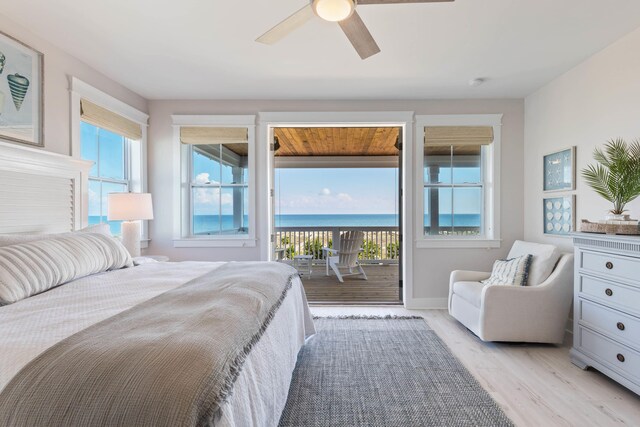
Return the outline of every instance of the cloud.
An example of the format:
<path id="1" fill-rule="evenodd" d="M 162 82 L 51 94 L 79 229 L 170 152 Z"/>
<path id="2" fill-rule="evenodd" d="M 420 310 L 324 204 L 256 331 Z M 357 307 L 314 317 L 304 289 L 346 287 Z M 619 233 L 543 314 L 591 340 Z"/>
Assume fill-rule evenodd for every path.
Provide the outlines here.
<path id="1" fill-rule="evenodd" d="M 99 193 L 95 191 L 90 187 L 88 191 L 89 205 L 89 209 L 90 215 L 101 215 L 100 210 L 101 206 L 101 202 Z"/>
<path id="2" fill-rule="evenodd" d="M 353 201 L 353 199 L 349 194 L 345 193 L 340 193 L 336 196 L 337 200 L 338 200 L 342 202 L 349 202 Z"/>
<path id="3" fill-rule="evenodd" d="M 201 173 L 197 175 L 195 179 L 195 184 L 200 185 L 209 183 L 210 181 L 209 177 L 210 177 L 209 173 Z"/>
<path id="4" fill-rule="evenodd" d="M 205 211 L 209 213 L 218 212 L 218 204 L 220 203 L 224 206 L 233 206 L 233 195 L 227 192 L 221 193 L 219 188 L 212 187 L 208 188 L 196 188 L 194 192 L 194 203 L 197 211 Z M 194 183 L 198 185 L 209 184 L 217 184 L 217 181 L 211 181 L 209 173 L 200 173 L 195 178 Z"/>
<path id="5" fill-rule="evenodd" d="M 319 195 L 322 196 L 330 196 L 331 194 L 331 192 L 329 188 L 324 188 L 320 191 Z"/>

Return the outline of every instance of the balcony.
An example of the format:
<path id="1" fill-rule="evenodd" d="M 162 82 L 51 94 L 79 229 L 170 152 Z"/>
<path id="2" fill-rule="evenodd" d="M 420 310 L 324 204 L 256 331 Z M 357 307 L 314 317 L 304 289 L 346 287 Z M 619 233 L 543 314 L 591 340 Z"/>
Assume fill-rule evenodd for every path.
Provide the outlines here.
<path id="1" fill-rule="evenodd" d="M 312 275 L 303 274 L 302 279 L 309 303 L 336 304 L 399 304 L 401 300 L 401 291 L 399 285 L 398 267 L 400 244 L 398 227 L 361 226 L 359 227 L 276 227 L 275 232 L 275 241 L 278 245 L 277 256 L 284 262 L 292 264 L 295 255 L 312 255 Z M 361 230 L 365 235 L 360 260 L 368 277 L 366 281 L 359 276 L 345 277 L 344 283 L 339 282 L 333 273 L 326 275 L 326 261 L 323 247 L 340 248 L 340 234 L 350 230 Z"/>
<path id="2" fill-rule="evenodd" d="M 364 226 L 357 227 L 275 227 L 275 241 L 281 253 L 281 258 L 285 260 L 293 260 L 294 255 L 313 255 L 314 264 L 325 264 L 323 247 L 340 248 L 340 234 L 346 231 L 355 230 L 363 231 L 365 235 L 360 260 L 361 264 L 398 264 L 400 245 L 398 227 Z"/>

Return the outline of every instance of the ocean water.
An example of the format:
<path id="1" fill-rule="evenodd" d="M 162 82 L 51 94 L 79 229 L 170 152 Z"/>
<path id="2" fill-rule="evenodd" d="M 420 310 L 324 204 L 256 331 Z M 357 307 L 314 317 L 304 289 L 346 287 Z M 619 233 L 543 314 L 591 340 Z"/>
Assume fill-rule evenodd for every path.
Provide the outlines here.
<path id="1" fill-rule="evenodd" d="M 276 227 L 305 227 L 310 226 L 323 227 L 389 226 L 388 227 L 398 226 L 398 217 L 393 214 L 302 214 L 290 214 L 288 215 L 276 215 L 275 222 Z M 440 226 L 447 227 L 453 226 L 464 227 L 479 227 L 481 222 L 478 214 L 443 214 L 439 216 Z M 201 234 L 218 233 L 220 229 L 219 217 L 214 215 L 196 215 L 194 219 L 194 234 Z M 222 234 L 233 234 L 233 217 L 229 215 L 222 215 Z M 120 221 L 115 221 L 109 222 L 113 234 L 120 234 Z M 106 221 L 106 217 L 89 216 L 89 224 L 95 224 Z M 430 224 L 429 216 L 425 214 L 425 224 Z M 245 223 L 248 223 L 248 217 L 245 216 Z"/>

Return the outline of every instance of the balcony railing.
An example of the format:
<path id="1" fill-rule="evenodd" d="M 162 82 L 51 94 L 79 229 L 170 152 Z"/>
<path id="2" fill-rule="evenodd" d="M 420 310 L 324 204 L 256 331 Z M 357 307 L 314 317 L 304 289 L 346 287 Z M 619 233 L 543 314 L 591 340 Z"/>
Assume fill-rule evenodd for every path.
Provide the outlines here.
<path id="1" fill-rule="evenodd" d="M 464 226 L 446 227 L 444 226 L 439 228 L 437 233 L 431 233 L 431 227 L 425 225 L 424 230 L 424 234 L 427 235 L 455 236 L 477 236 L 481 234 L 481 228 L 476 226 Z"/>
<path id="2" fill-rule="evenodd" d="M 358 226 L 360 227 L 279 227 L 275 228 L 275 246 L 282 251 L 282 257 L 286 260 L 291 260 L 296 255 L 311 255 L 319 263 L 324 263 L 323 247 L 340 248 L 340 234 L 346 231 L 353 230 L 363 231 L 365 236 L 359 258 L 362 263 L 383 264 L 394 264 L 398 263 L 400 244 L 398 227 Z"/>

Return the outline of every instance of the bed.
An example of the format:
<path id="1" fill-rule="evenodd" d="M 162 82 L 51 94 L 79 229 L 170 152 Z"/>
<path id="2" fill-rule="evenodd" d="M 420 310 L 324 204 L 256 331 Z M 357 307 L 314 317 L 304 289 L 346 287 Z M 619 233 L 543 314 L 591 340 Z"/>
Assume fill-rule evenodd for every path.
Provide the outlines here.
<path id="1" fill-rule="evenodd" d="M 276 426 L 284 407 L 298 352 L 307 338 L 315 332 L 302 285 L 294 270 L 280 263 L 147 262 L 140 265 L 87 275 L 0 307 L 0 424 L 21 425 L 57 424 L 164 425 Z M 28 154 L 41 158 L 37 170 L 29 166 L 22 170 L 15 161 L 5 162 L 16 149 L 0 146 L 0 172 L 6 179 L 32 173 L 42 178 L 54 173 L 59 180 L 55 184 L 70 187 L 69 195 L 73 203 L 66 220 L 60 214 L 54 227 L 32 216 L 10 222 L 0 217 L 0 232 L 64 231 L 64 223 L 76 229 L 83 225 L 78 215 L 82 216 L 81 197 L 86 179 L 85 165 L 69 161 L 64 170 L 58 158 L 50 160 L 39 153 Z M 223 354 L 218 362 L 225 374 L 205 379 L 194 377 L 198 366 L 207 367 L 210 347 L 198 347 L 198 340 L 188 339 L 191 324 L 206 328 L 228 312 L 236 316 L 232 325 L 225 325 L 222 332 L 210 332 L 216 339 L 212 349 Z M 159 362 L 154 361 L 172 351 L 156 351 L 153 343 L 166 343 L 155 337 L 176 326 L 185 328 L 184 343 L 170 343 L 178 356 Z M 31 251 L 39 245 L 70 243 L 65 237 L 9 246 Z M 120 339 L 123 347 L 131 346 L 127 358 L 110 360 L 119 354 Z M 184 404 L 191 388 L 199 390 L 194 405 Z M 227 339 L 234 341 L 233 351 L 215 346 Z M 132 357 L 154 346 L 151 359 Z M 205 308 L 210 324 L 200 325 L 199 311 Z M 83 241 L 95 240 L 102 245 L 106 240 L 90 232 Z M 16 202 L 10 211 L 13 219 L 24 208 Z M 251 325 L 252 330 L 234 329 L 234 323 Z M 191 412 L 184 418 L 170 418 L 184 409 Z M 124 372 L 130 373 L 122 382 L 111 380 Z M 214 409 L 211 401 L 199 397 L 212 394 L 216 397 Z M 169 319 L 172 311 L 185 315 L 176 319 Z M 172 379 L 169 384 L 160 380 L 165 376 Z M 212 390 L 221 381 L 222 390 Z M 0 189 L 0 200 L 8 200 Z M 70 209 L 62 203 L 60 210 Z M 189 347 L 189 353 L 179 353 Z"/>

